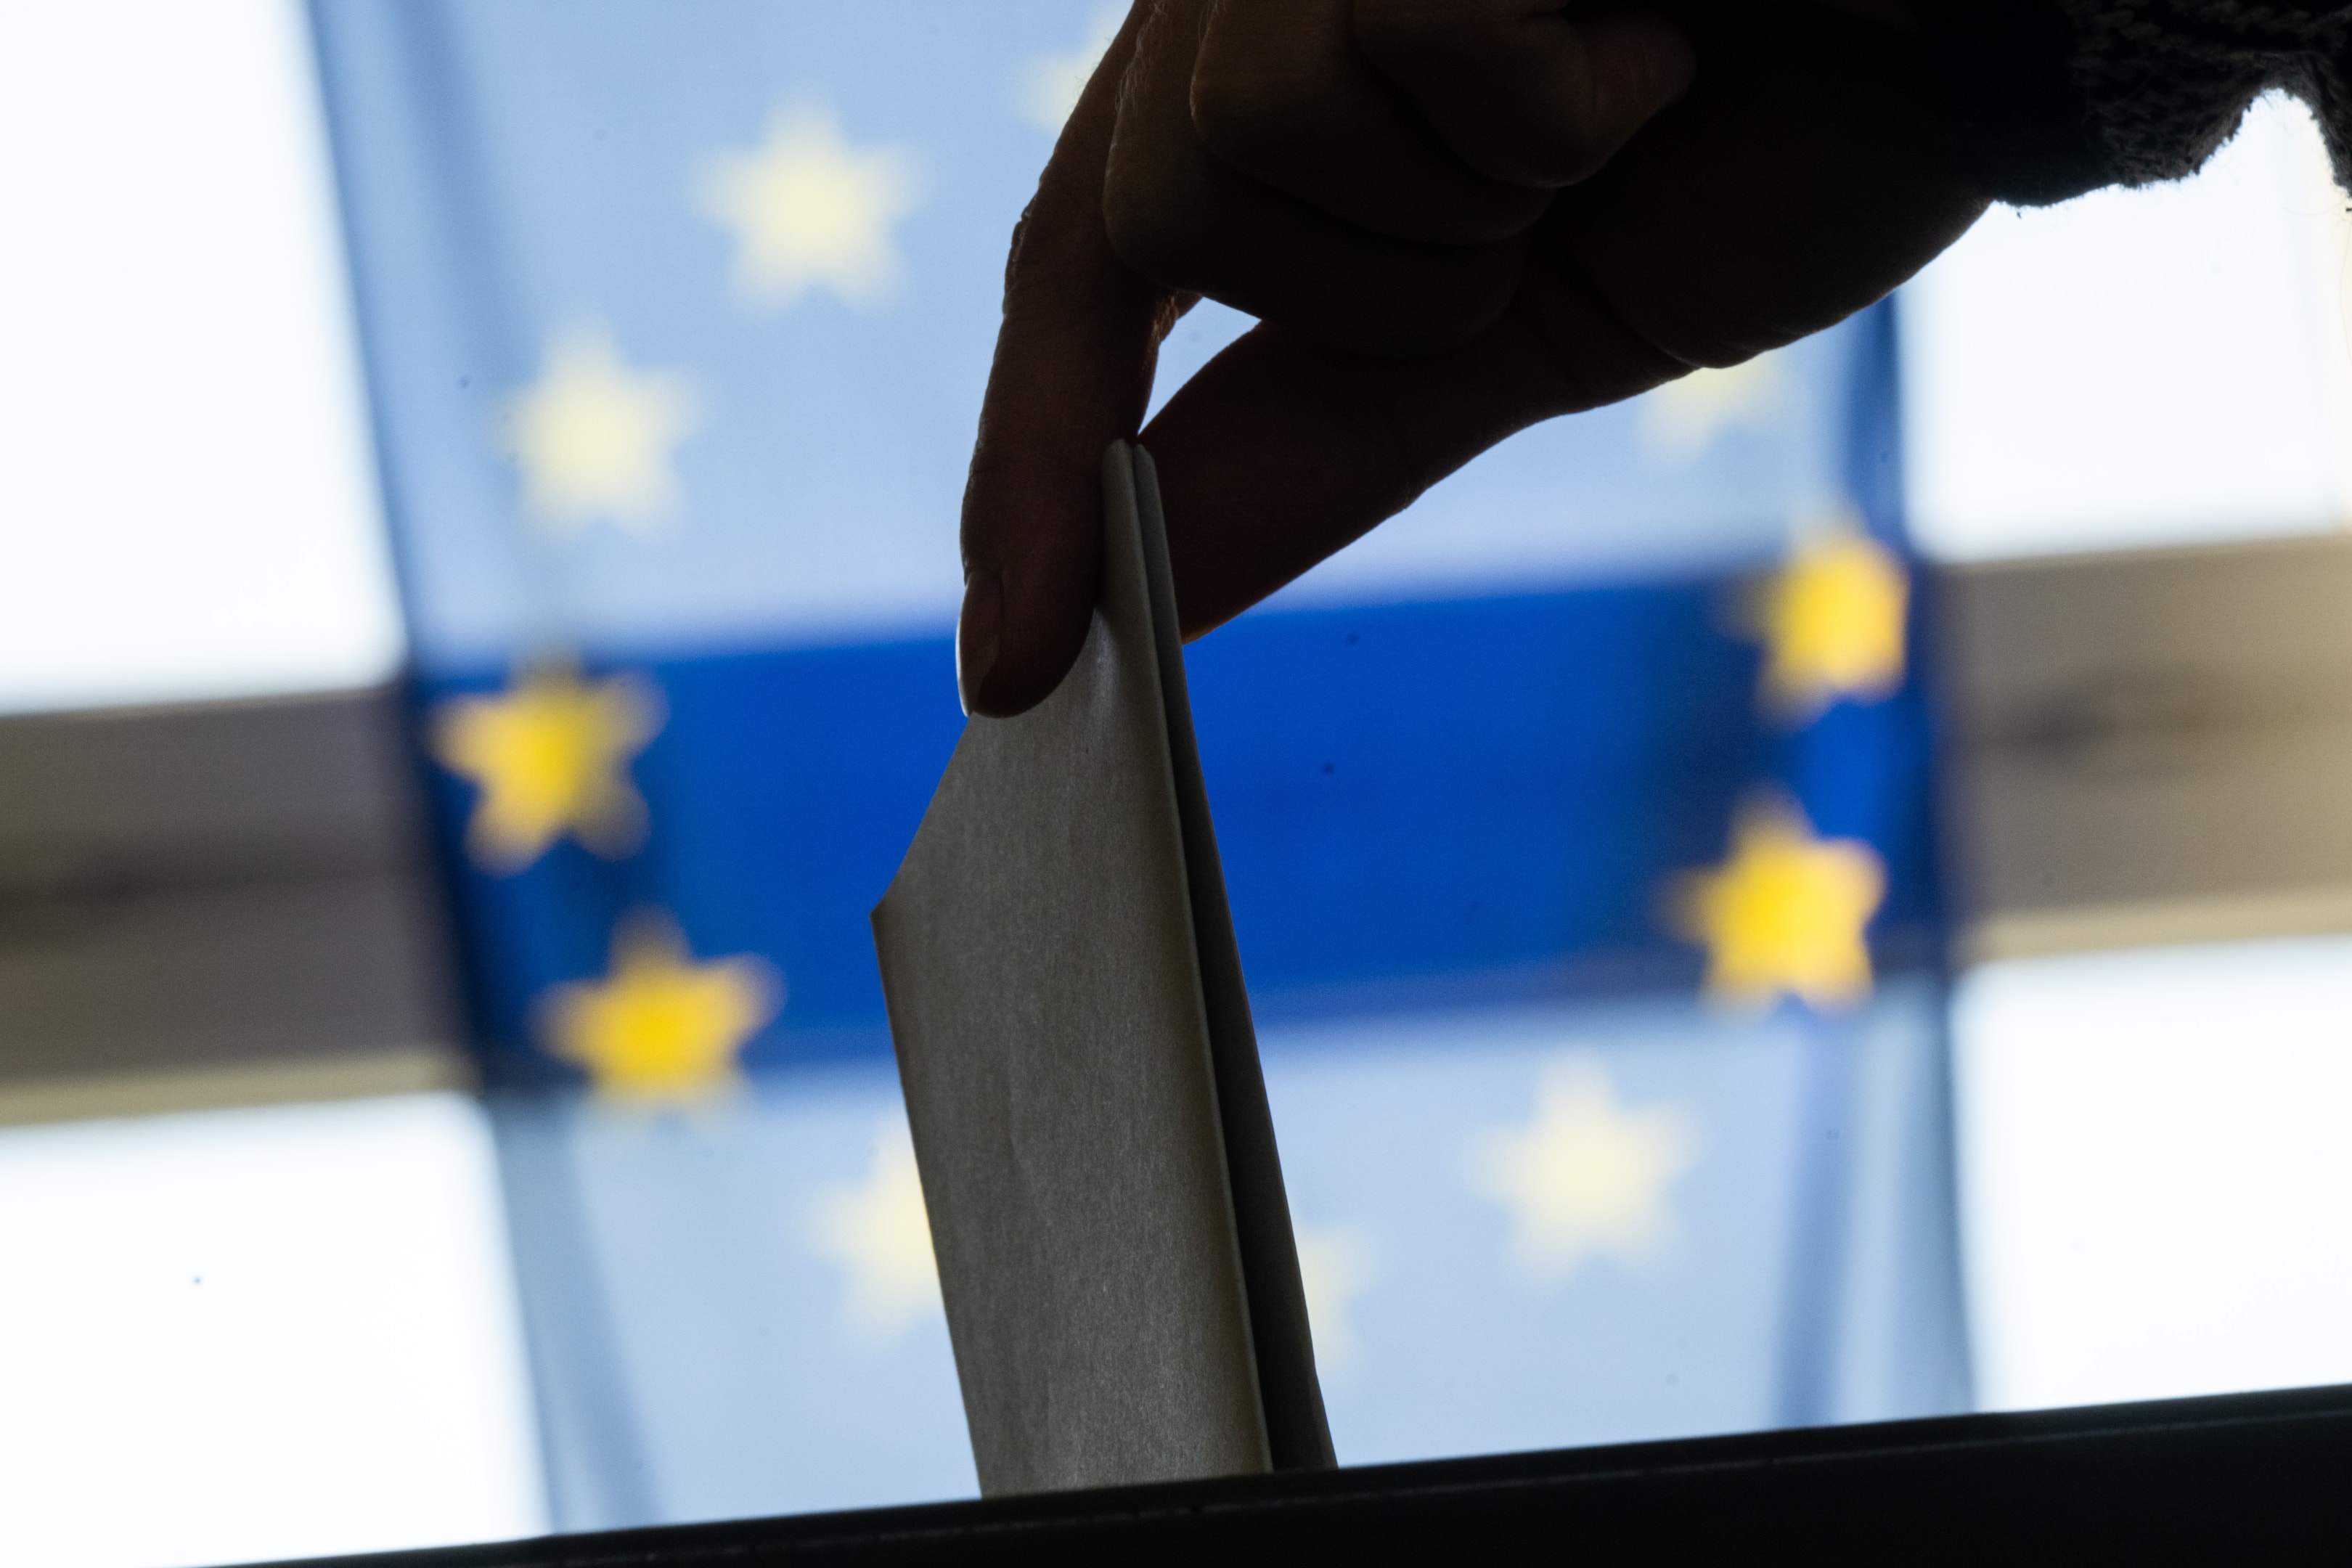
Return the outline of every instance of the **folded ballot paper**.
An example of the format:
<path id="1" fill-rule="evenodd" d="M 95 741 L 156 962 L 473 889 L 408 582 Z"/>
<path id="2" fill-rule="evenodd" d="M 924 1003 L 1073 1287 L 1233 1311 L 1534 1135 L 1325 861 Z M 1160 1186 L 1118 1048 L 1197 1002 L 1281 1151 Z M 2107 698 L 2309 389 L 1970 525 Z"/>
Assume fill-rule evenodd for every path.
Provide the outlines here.
<path id="1" fill-rule="evenodd" d="M 872 921 L 981 1489 L 991 1495 L 1323 1466 L 1332 1463 L 1284 1185 L 1194 740 L 1159 500 L 1149 456 L 1120 443 L 1105 456 L 1105 549 L 1097 612 L 1076 668 L 1045 703 L 1017 719 L 970 721 L 903 864 Z"/>

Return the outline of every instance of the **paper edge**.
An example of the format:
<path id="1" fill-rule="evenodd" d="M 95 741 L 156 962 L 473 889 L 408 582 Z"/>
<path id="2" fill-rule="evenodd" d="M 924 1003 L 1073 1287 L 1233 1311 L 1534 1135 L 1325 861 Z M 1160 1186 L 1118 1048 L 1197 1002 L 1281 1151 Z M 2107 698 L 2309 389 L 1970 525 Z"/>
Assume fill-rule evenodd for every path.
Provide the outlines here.
<path id="1" fill-rule="evenodd" d="M 1124 467 L 1138 525 L 1170 765 L 1186 870 L 1195 961 L 1208 1036 L 1234 1232 L 1238 1246 L 1270 1460 L 1276 1470 L 1332 1467 L 1337 1463 L 1319 1384 L 1296 1239 L 1191 710 L 1182 647 L 1155 467 L 1147 450 L 1120 442 L 1108 455 Z"/>
<path id="2" fill-rule="evenodd" d="M 1155 477 L 1140 447 L 1115 439 L 1105 450 L 1101 465 L 1104 550 L 1098 599 L 1108 599 L 1113 574 L 1132 574 L 1140 595 L 1146 625 L 1142 628 L 1153 671 L 1150 698 L 1160 709 L 1153 730 L 1161 743 L 1160 773 L 1185 878 L 1178 892 L 1185 909 L 1184 939 L 1191 951 L 1196 1024 L 1215 1110 L 1212 1130 L 1234 1273 L 1240 1282 L 1249 1380 L 1255 1391 L 1259 1447 L 1267 1470 L 1287 1468 L 1277 1454 L 1260 1328 L 1261 1289 L 1254 1284 L 1252 1232 L 1244 1224 L 1234 1163 L 1232 1096 L 1224 1085 L 1217 1010 L 1213 1006 L 1202 949 L 1203 919 L 1190 814 L 1196 805 L 1205 822 L 1206 798 L 1193 741 L 1164 533 Z M 1212 832 L 1205 836 L 1224 946 L 1232 949 L 1231 925 Z M 1249 1078 L 1263 1102 L 1253 1034 L 1249 1037 Z M 1295 1240 L 1290 1245 L 1289 1269 L 1296 1276 Z M 1268 1148 L 1272 1138 L 1270 1117 L 1265 1128 Z M 1243 1001 L 1244 1027 L 1247 1028 L 1246 997 Z M 1237 952 L 1231 972 L 1238 979 Z"/>

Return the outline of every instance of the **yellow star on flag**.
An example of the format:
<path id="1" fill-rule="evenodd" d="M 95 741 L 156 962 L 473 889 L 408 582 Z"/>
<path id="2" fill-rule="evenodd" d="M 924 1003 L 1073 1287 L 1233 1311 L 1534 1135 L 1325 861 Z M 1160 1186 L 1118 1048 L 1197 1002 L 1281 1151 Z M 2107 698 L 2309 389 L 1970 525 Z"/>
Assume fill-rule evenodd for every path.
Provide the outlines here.
<path id="1" fill-rule="evenodd" d="M 912 156 L 896 146 L 856 148 L 847 143 L 832 112 L 819 106 L 804 105 L 772 115 L 762 143 L 751 151 L 717 154 L 705 164 L 696 192 L 704 213 L 736 235 L 733 285 L 753 303 L 777 309 L 792 306 L 812 289 L 829 289 L 845 302 L 862 307 L 882 302 L 900 279 L 904 266 L 892 241 L 891 226 L 919 205 L 919 181 Z"/>
<path id="2" fill-rule="evenodd" d="M 903 1117 L 892 1117 L 877 1128 L 866 1176 L 856 1183 L 830 1184 L 819 1194 L 810 1214 L 810 1240 L 814 1249 L 843 1268 L 846 1287 L 840 1309 L 843 1325 L 856 1339 L 878 1345 L 898 1340 L 923 1318 L 941 1312 L 940 1289 L 919 1174 L 908 1129 Z"/>
<path id="3" fill-rule="evenodd" d="M 1785 994 L 1821 1010 L 1851 1005 L 1869 994 L 1873 973 L 1863 932 L 1884 898 L 1885 878 L 1882 859 L 1869 845 L 1855 839 L 1822 839 L 1793 804 L 1753 803 L 1736 819 L 1729 859 L 1713 870 L 1685 873 L 1678 880 L 1674 915 L 1680 933 L 1708 949 L 1706 991 L 1718 1000 L 1738 1005 L 1763 1005 Z"/>
<path id="4" fill-rule="evenodd" d="M 740 1051 L 779 1009 L 782 987 L 768 964 L 751 955 L 697 963 L 687 952 L 681 933 L 665 916 L 642 914 L 623 923 L 614 937 L 611 972 L 605 980 L 559 984 L 544 999 L 544 1028 L 554 1053 L 586 1068 L 599 1094 L 625 1102 L 690 1105 L 709 1100 L 736 1084 Z"/>
<path id="5" fill-rule="evenodd" d="M 598 328 L 580 326 L 559 334 L 550 343 L 539 380 L 509 399 L 504 414 L 503 442 L 523 478 L 523 507 L 550 528 L 569 531 L 600 517 L 639 531 L 662 521 L 676 511 L 679 489 L 672 467 L 673 450 L 696 424 L 696 398 L 687 379 L 672 373 L 635 371 L 624 362 L 608 333 Z"/>
<path id="6" fill-rule="evenodd" d="M 1659 386 L 1638 402 L 1638 428 L 1643 445 L 1656 455 L 1673 461 L 1687 461 L 1700 456 L 1726 430 L 1740 425 L 1765 425 L 1773 419 L 1785 405 L 1790 386 L 1780 357 L 1768 353 L 1730 366 L 1702 368 Z"/>
<path id="7" fill-rule="evenodd" d="M 1474 1149 L 1472 1173 L 1476 1191 L 1506 1206 L 1512 1217 L 1511 1251 L 1520 1268 L 1540 1279 L 1563 1279 L 1587 1260 L 1609 1254 L 1635 1268 L 1654 1263 L 1672 1247 L 1676 1228 L 1666 1197 L 1671 1184 L 1696 1162 L 1698 1137 L 1685 1112 L 1669 1103 L 1633 1108 L 1622 1104 L 1601 1058 L 1574 1052 L 1548 1064 L 1538 1080 L 1534 1118 L 1525 1127 L 1490 1129 Z"/>
<path id="8" fill-rule="evenodd" d="M 530 866 L 567 832 L 593 851 L 613 858 L 631 852 L 643 839 L 647 811 L 625 768 L 659 730 L 663 717 L 659 693 L 644 679 L 627 675 L 587 682 L 569 667 L 526 668 L 501 695 L 453 698 L 437 707 L 427 737 L 435 758 L 482 791 L 468 827 L 467 850 L 478 866 L 499 874 Z"/>
<path id="9" fill-rule="evenodd" d="M 1115 37 L 1125 16 L 1125 7 L 1115 4 L 1098 5 L 1089 19 L 1085 38 L 1071 50 L 1042 52 L 1025 61 L 1015 78 L 1015 104 L 1021 118 L 1034 128 L 1058 136 Z"/>
<path id="10" fill-rule="evenodd" d="M 1296 1228 L 1295 1242 L 1318 1373 L 1325 1376 L 1350 1373 L 1361 1347 L 1351 1309 L 1377 1278 L 1377 1251 L 1370 1238 L 1360 1226 L 1343 1224 L 1328 1226 L 1300 1226 Z"/>
<path id="11" fill-rule="evenodd" d="M 1868 701 L 1889 695 L 1902 684 L 1905 668 L 1905 626 L 1909 579 L 1901 562 L 1889 549 L 1846 522 L 1797 540 L 1782 567 L 1759 585 L 1752 608 L 1754 632 L 1766 652 L 1759 695 L 1766 706 L 1792 720 L 1810 721 L 1841 695 Z"/>

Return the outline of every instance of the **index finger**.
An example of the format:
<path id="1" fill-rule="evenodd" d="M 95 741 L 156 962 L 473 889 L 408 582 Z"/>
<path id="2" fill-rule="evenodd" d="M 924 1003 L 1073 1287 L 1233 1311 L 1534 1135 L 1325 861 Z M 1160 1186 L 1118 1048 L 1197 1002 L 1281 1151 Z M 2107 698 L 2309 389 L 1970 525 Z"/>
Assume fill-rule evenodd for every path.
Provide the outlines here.
<path id="1" fill-rule="evenodd" d="M 1148 405 L 1158 342 L 1186 300 L 1137 275 L 1112 251 L 1104 223 L 1104 178 L 1123 79 L 1155 6 L 1137 5 L 1108 48 L 1066 124 L 1013 237 L 1002 319 L 961 521 L 965 593 L 957 632 L 958 688 L 967 712 L 1001 717 L 1020 713 L 1049 695 L 1076 660 L 1091 621 L 1100 555 L 1099 463 L 1109 442 L 1134 435 Z"/>

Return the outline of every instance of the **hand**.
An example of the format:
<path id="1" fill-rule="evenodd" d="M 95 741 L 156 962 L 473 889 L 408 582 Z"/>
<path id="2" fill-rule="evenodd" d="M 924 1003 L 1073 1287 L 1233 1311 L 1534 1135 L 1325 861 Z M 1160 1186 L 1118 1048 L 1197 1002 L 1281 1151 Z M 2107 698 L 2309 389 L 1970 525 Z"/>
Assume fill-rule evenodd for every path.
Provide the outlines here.
<path id="1" fill-rule="evenodd" d="M 1526 425 L 1633 395 L 1699 366 L 1734 363 L 1831 324 L 1890 290 L 1964 231 L 1984 207 L 1912 46 L 1901 33 L 1805 5 L 1710 6 L 1676 26 L 1646 13 L 1517 0 L 1139 0 L 1067 124 L 1012 247 L 1004 315 L 964 507 L 966 596 L 958 636 L 959 681 L 971 712 L 1009 716 L 1044 699 L 1073 663 L 1090 621 L 1099 560 L 1099 453 L 1142 420 L 1159 342 L 1202 294 L 1263 318 L 1175 395 L 1140 438 L 1159 465 L 1181 620 L 1188 638 L 1221 624 L 1404 507 L 1437 479 Z"/>

